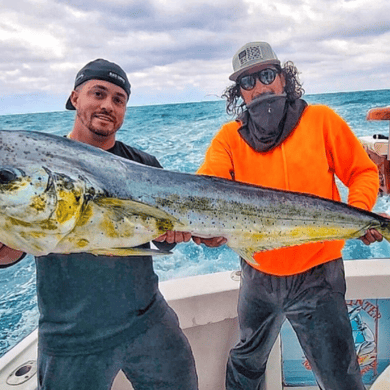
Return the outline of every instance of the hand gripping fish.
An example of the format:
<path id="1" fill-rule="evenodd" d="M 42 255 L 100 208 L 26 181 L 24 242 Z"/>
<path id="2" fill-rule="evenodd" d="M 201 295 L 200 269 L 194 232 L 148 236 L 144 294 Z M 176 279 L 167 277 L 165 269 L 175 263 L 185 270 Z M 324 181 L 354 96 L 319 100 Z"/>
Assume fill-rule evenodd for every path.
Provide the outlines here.
<path id="1" fill-rule="evenodd" d="M 127 160 L 91 146 L 62 137 L 37 132 L 23 131 L 0 131 L 0 240 L 8 246 L 37 256 L 52 253 L 88 252 L 95 254 L 123 256 L 155 253 L 134 248 L 159 236 L 168 230 L 187 231 L 202 237 L 225 236 L 228 246 L 251 263 L 255 252 L 312 242 L 356 238 L 362 236 L 368 228 L 375 228 L 390 240 L 390 219 L 338 202 L 304 194 L 265 188 L 213 177 L 174 172 L 146 166 Z"/>

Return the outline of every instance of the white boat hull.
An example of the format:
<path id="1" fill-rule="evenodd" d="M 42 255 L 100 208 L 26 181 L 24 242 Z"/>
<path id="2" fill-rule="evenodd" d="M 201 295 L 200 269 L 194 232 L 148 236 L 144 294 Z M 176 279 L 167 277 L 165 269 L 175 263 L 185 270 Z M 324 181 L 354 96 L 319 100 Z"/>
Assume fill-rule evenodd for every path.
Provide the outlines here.
<path id="1" fill-rule="evenodd" d="M 182 327 L 191 344 L 195 358 L 199 378 L 200 390 L 224 390 L 225 368 L 228 352 L 238 339 L 236 306 L 238 297 L 239 281 L 233 280 L 231 271 L 219 273 L 172 280 L 160 283 L 160 288 L 170 305 L 177 313 Z M 357 299 L 390 298 L 390 259 L 376 260 L 358 260 L 345 262 L 347 282 L 347 299 Z M 9 385 L 7 381 L 12 373 L 24 364 L 36 360 L 37 332 L 31 334 L 0 359 L 0 390 L 36 390 L 36 374 L 20 385 Z M 266 382 L 266 390 L 283 390 L 280 340 L 278 339 L 271 354 L 267 369 Z M 112 390 L 132 390 L 131 385 L 120 372 L 114 383 Z M 390 389 L 390 385 L 384 387 L 374 384 L 371 389 L 375 390 Z M 304 390 L 317 389 L 316 387 L 295 387 L 294 390 Z M 390 376 L 390 372 L 385 375 Z"/>

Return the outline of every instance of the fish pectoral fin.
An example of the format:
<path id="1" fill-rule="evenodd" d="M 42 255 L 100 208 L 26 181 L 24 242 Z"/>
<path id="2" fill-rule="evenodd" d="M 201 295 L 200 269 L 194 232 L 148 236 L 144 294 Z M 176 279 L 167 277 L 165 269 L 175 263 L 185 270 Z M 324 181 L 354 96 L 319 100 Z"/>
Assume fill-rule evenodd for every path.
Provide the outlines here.
<path id="1" fill-rule="evenodd" d="M 253 257 L 254 253 L 261 251 L 262 250 L 253 250 L 253 248 L 244 248 L 246 247 L 238 248 L 230 246 L 228 242 L 227 245 L 241 257 L 251 264 L 258 265 L 258 264 L 254 259 Z"/>
<path id="2" fill-rule="evenodd" d="M 110 249 L 101 248 L 92 250 L 89 252 L 95 255 L 110 256 L 122 256 L 120 257 L 129 256 L 154 256 L 171 255 L 173 252 L 153 249 L 141 248 L 134 248 L 130 247 L 128 248 L 108 248 Z"/>
<path id="3" fill-rule="evenodd" d="M 148 205 L 144 203 L 131 200 L 105 197 L 94 199 L 94 203 L 100 207 L 107 208 L 121 216 L 130 216 L 137 215 L 154 218 L 160 220 L 167 220 L 173 223 L 177 224 L 181 224 L 177 219 L 170 214 L 156 207 Z"/>

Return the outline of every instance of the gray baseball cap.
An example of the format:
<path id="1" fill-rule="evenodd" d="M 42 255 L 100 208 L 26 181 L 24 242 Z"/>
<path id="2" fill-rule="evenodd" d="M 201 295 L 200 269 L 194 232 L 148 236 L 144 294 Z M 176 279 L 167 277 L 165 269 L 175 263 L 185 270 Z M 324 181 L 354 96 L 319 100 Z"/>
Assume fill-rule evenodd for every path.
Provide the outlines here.
<path id="1" fill-rule="evenodd" d="M 244 73 L 253 68 L 253 71 L 256 71 L 256 68 L 260 68 L 264 65 L 272 65 L 272 64 L 280 66 L 280 62 L 269 44 L 265 42 L 250 42 L 240 48 L 234 56 L 232 61 L 234 73 L 229 76 L 229 80 L 235 81 Z"/>
<path id="2" fill-rule="evenodd" d="M 94 79 L 107 81 L 116 85 L 122 88 L 126 93 L 129 99 L 131 91 L 131 86 L 128 79 L 126 74 L 122 68 L 116 64 L 103 59 L 97 59 L 92 61 L 87 64 L 78 72 L 76 76 L 74 88 L 82 84 L 87 81 Z M 66 103 L 66 109 L 71 110 L 76 110 L 72 103 L 69 97 Z"/>

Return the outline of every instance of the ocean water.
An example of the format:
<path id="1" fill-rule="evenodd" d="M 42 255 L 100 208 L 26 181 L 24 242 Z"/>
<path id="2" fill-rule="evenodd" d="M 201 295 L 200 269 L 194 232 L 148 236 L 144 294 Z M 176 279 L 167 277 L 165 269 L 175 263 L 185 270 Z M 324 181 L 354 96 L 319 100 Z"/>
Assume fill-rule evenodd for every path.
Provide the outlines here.
<path id="1" fill-rule="evenodd" d="M 201 163 L 206 150 L 211 140 L 222 124 L 232 119 L 225 112 L 225 102 L 220 100 L 192 103 L 145 106 L 128 108 L 124 124 L 118 135 L 118 139 L 156 156 L 165 169 L 184 172 L 194 173 Z M 38 318 L 35 290 L 35 266 L 32 256 L 27 256 L 24 260 L 12 267 L 0 270 L 0 356 L 37 327 Z M 161 280 L 239 269 L 238 255 L 226 247 L 212 249 L 190 243 L 176 245 L 173 255 L 155 259 L 155 269 Z M 310 103 L 326 104 L 331 107 L 347 121 L 357 136 L 369 135 L 375 133 L 389 134 L 389 122 L 367 122 L 365 118 L 367 112 L 370 108 L 388 106 L 390 101 L 390 90 L 379 90 L 328 94 L 308 95 L 304 98 Z M 75 113 L 70 111 L 0 116 L 0 129 L 40 131 L 60 135 L 66 134 L 71 130 Z M 390 257 L 390 246 L 386 241 L 367 247 L 357 240 L 351 240 L 346 244 L 343 254 L 345 259 L 378 258 Z M 389 212 L 390 206 L 387 197 L 380 197 L 375 207 L 376 212 Z M 341 186 L 342 198 L 346 197 L 346 189 Z"/>

